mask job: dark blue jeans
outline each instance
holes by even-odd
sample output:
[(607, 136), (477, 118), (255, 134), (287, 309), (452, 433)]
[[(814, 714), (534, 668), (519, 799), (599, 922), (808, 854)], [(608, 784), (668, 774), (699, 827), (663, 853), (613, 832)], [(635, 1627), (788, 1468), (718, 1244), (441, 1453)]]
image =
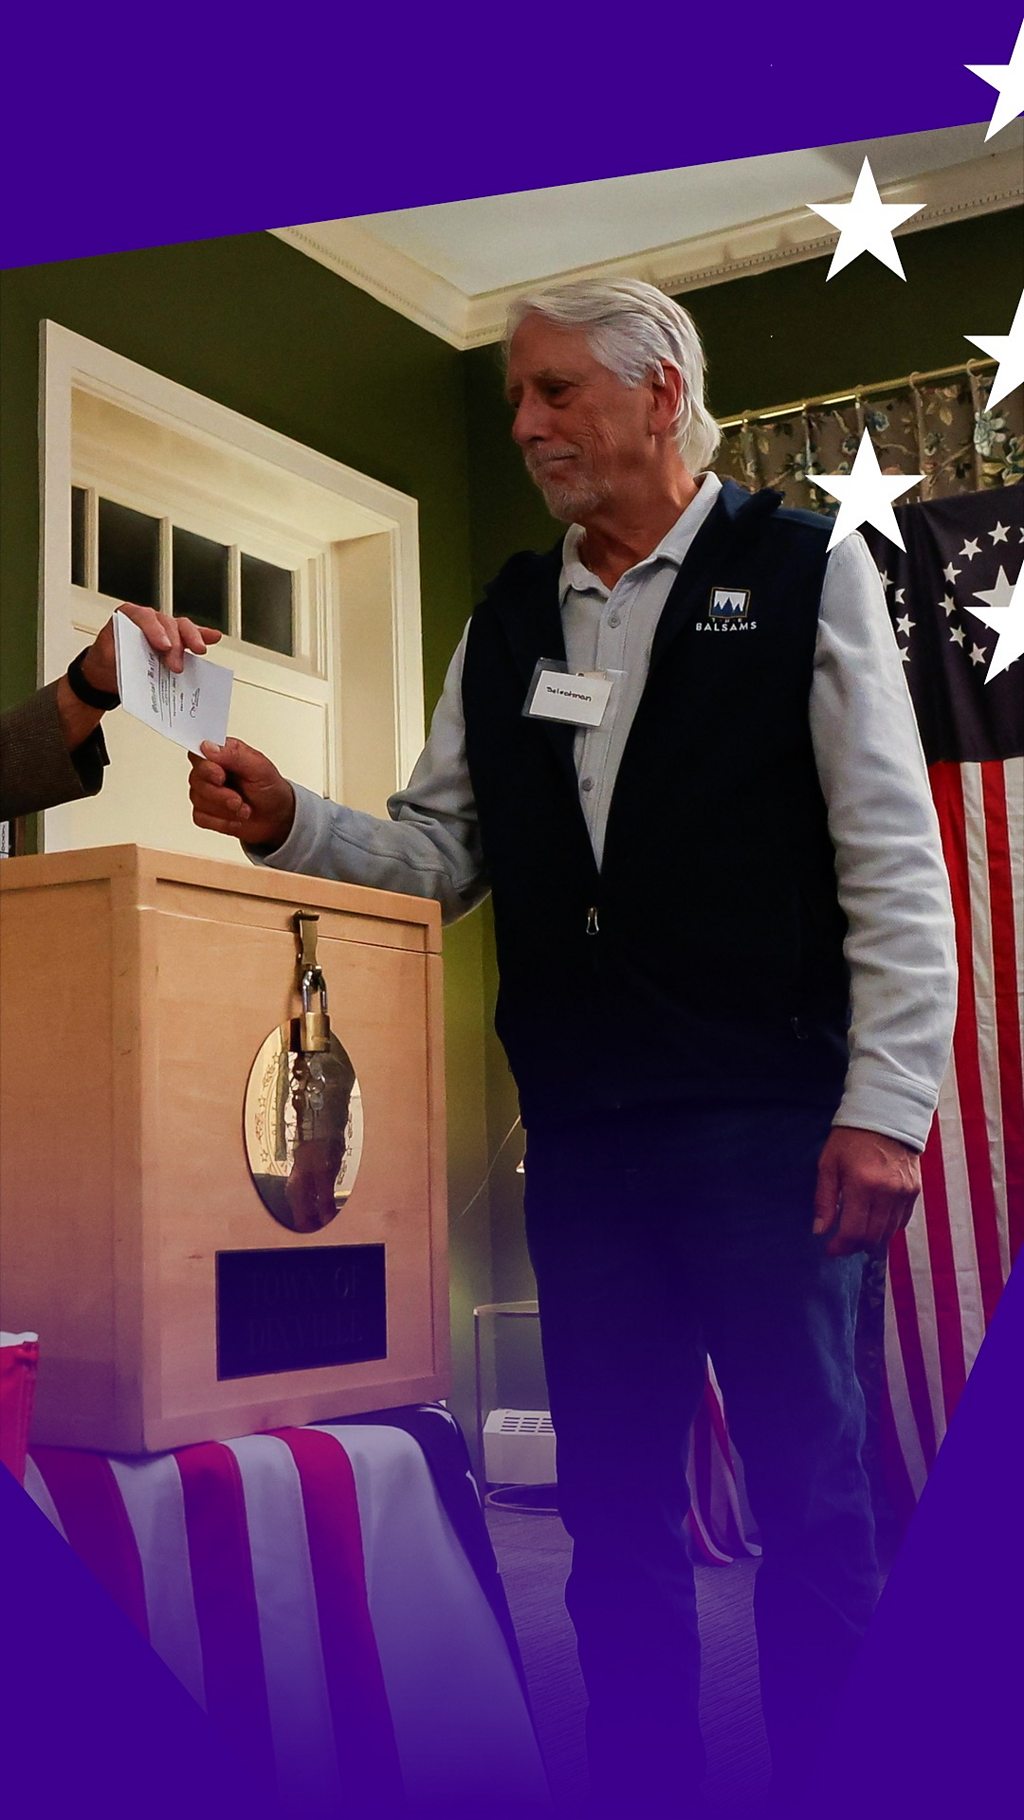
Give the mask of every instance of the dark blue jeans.
[(704, 1770), (698, 1719), (699, 1651), (693, 1574), (682, 1530), (688, 1503), (684, 1466), (689, 1430), (702, 1395), (707, 1353), (713, 1358), (764, 1546), (755, 1599), (763, 1707), (777, 1786), (796, 1784), (827, 1719), (878, 1595), (870, 1494), (863, 1466), (864, 1404), (854, 1367), (854, 1328), (863, 1258), (831, 1259), (811, 1232), (817, 1158), (830, 1126), (820, 1111), (779, 1107), (725, 1112), (646, 1108), (528, 1132), (526, 1172), (527, 1237), (538, 1284), (543, 1347), (557, 1447), (560, 1509), (575, 1546), (565, 1599), (575, 1626), (589, 1702), (588, 1741), (594, 1789), (607, 1791), (609, 1811), (655, 1811), (698, 1786)]

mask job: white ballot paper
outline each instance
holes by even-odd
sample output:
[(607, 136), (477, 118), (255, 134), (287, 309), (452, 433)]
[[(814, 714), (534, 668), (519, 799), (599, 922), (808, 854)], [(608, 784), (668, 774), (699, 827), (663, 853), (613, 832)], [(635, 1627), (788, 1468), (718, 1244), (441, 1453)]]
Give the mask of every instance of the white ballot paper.
[(119, 695), (123, 707), (137, 719), (188, 750), (198, 752), (204, 739), (222, 746), (226, 737), (233, 678), (233, 671), (191, 652), (184, 652), (184, 668), (179, 674), (168, 670), (138, 627), (122, 613), (113, 614)]

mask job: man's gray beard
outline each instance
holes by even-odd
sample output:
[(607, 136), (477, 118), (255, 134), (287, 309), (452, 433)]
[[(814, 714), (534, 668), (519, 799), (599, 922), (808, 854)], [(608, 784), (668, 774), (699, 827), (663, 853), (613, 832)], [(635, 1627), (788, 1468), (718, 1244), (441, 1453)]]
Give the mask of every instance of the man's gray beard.
[(606, 491), (595, 482), (560, 483), (556, 475), (542, 469), (532, 473), (531, 478), (541, 491), (549, 513), (558, 521), (566, 523), (579, 522), (586, 515), (598, 510), (606, 501)]

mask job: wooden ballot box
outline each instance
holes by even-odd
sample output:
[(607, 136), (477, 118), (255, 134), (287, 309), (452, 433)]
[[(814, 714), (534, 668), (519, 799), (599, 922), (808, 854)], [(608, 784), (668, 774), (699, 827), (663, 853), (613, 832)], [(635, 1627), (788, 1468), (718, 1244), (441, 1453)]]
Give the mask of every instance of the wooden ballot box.
[[(112, 1452), (148, 1452), (444, 1396), (449, 1388), (440, 929), (439, 906), (423, 900), (127, 845), (10, 860), (1, 865), (2, 973), (0, 1044), (0, 1327), (41, 1335), (33, 1440)], [(328, 1004), (314, 976), (302, 1013), (300, 941), (312, 937)], [(329, 1046), (314, 1050), (329, 1018)]]

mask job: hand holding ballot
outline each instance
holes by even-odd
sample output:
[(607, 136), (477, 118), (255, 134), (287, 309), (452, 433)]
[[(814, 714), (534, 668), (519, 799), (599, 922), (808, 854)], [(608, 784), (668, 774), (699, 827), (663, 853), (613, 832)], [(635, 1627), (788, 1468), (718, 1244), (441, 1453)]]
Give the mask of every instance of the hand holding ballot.
[(102, 628), (89, 651), (82, 657), (81, 672), (93, 688), (104, 692), (119, 693), (116, 660), (115, 622), (119, 615), (136, 626), (167, 668), (174, 673), (182, 672), (186, 651), (203, 656), (207, 648), (221, 639), (222, 633), (215, 629), (196, 625), (190, 618), (173, 616), (147, 607), (124, 603)]
[(190, 795), (193, 807), (193, 820), (197, 826), (235, 837), (254, 847), (276, 848), (283, 843), (291, 829), (296, 804), (292, 787), (267, 757), (238, 739), (230, 738), (220, 745), (207, 741), (202, 744), (202, 757), (191, 757)]
[(143, 606), (125, 603), (102, 627), (92, 643), (76, 656), (67, 672), (0, 716), (0, 819), (21, 816), (98, 793), (108, 759), (101, 729), (103, 715), (118, 706), (122, 698), (117, 663), (116, 627), (131, 634), (161, 676), (180, 676), (187, 658), (193, 662), (222, 637), (220, 631)]
[[(164, 654), (164, 662), (158, 661), (156, 649), (140, 627), (124, 615), (116, 615), (114, 624), (118, 689), (125, 710), (153, 730), (190, 751), (198, 750), (204, 740), (220, 742), (226, 737), (233, 678), (231, 669), (207, 662), (194, 647), (175, 646)], [(210, 635), (188, 621), (187, 626), (201, 639)]]

